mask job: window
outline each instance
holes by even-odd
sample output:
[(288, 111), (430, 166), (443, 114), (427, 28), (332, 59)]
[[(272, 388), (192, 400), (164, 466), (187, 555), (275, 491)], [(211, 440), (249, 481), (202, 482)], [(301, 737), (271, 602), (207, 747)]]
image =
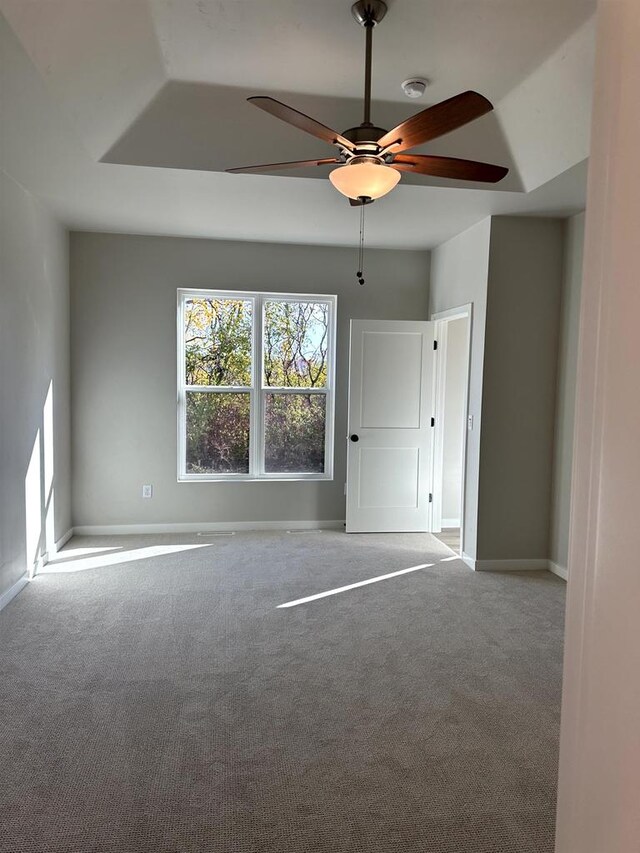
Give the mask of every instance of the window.
[(332, 479), (333, 457), (334, 369), (336, 296), (178, 290), (178, 480)]

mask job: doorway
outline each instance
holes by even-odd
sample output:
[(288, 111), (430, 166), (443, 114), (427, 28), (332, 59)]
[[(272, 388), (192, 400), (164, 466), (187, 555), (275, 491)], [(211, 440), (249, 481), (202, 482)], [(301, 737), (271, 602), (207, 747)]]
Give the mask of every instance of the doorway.
[(468, 425), (468, 401), (472, 308), (470, 304), (434, 314), (435, 336), (437, 343), (435, 373), (435, 424), (433, 470), (433, 532), (456, 553), (461, 554), (464, 534), (464, 510), (466, 443)]

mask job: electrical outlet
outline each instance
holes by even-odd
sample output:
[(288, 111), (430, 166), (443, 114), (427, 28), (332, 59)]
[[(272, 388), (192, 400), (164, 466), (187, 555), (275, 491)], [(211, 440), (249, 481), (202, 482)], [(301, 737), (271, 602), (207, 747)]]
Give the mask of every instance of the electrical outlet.
[(146, 484), (142, 486), (142, 498), (148, 499), (153, 497), (153, 486), (150, 484)]

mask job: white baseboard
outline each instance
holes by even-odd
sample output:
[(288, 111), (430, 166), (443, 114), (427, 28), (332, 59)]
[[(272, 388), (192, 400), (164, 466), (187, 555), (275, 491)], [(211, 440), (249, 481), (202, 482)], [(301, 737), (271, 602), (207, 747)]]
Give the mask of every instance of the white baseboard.
[(462, 559), (468, 567), (475, 571), (496, 572), (521, 571), (531, 571), (552, 570), (550, 562), (546, 559), (481, 560), (476, 559), (463, 552)]
[(54, 543), (50, 551), (47, 551), (42, 554), (38, 564), (37, 568), (47, 564), (64, 546), (72, 537), (74, 532), (73, 528), (70, 528), (61, 538)]
[(0, 611), (8, 605), (13, 598), (30, 582), (26, 572), (22, 577), (17, 580), (12, 586), (0, 595)]
[(460, 519), (452, 519), (443, 518), (441, 521), (441, 528), (460, 528)]
[(461, 553), (461, 558), (466, 565), (471, 569), (475, 571), (476, 565), (476, 560), (464, 552)]
[(549, 571), (566, 581), (568, 580), (568, 570), (566, 566), (562, 566), (550, 560), (548, 564)]
[(73, 536), (73, 528), (70, 528), (61, 538), (54, 543), (50, 551), (43, 552), (40, 556), (34, 568), (34, 576), (52, 559)]
[(501, 572), (508, 571), (536, 571), (547, 570), (549, 566), (547, 559), (515, 559), (511, 560), (505, 559), (497, 560), (475, 560), (475, 571)]
[(162, 523), (121, 525), (81, 525), (73, 528), (73, 535), (82, 536), (94, 536), (113, 535), (186, 533), (240, 531), (343, 529), (345, 521), (339, 520), (324, 521), (308, 520), (290, 520), (286, 521), (224, 522)]
[(55, 551), (57, 552), (73, 537), (74, 533), (74, 528), (70, 528), (59, 540), (55, 542)]

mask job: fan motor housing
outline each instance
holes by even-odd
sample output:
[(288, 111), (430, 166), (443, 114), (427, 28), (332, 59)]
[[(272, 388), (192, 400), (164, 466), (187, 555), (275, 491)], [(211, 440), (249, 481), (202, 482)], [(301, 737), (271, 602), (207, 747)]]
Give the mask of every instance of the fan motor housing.
[(357, 145), (369, 143), (376, 143), (388, 130), (371, 125), (367, 125), (363, 124), (343, 131), (342, 136)]

